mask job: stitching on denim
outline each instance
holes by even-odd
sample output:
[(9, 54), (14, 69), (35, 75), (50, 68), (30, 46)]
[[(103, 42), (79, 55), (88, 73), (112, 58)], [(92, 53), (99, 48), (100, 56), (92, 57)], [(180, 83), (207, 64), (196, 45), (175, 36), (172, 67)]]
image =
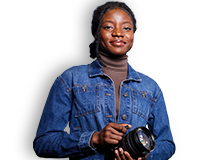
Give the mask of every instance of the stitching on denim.
[[(140, 96), (147, 99), (149, 99), (151, 102), (153, 98), (149, 93), (147, 94), (145, 95), (147, 96), (143, 97), (142, 95), (143, 92), (146, 93), (148, 92), (144, 91), (133, 90), (133, 94), (139, 96)], [(139, 93), (139, 94), (134, 92), (134, 91), (138, 91)], [(151, 97), (150, 99), (148, 96), (149, 94)]]
[[(106, 106), (107, 102), (106, 104), (107, 100), (108, 97), (107, 96), (103, 96), (103, 100), (104, 104), (103, 103), (104, 108), (103, 106), (104, 111), (104, 115), (107, 115), (106, 109), (107, 111), (107, 104)], [(107, 120), (106, 116), (103, 116), (105, 123), (106, 124), (108, 124), (108, 118)], [(105, 93), (105, 86), (108, 86), (106, 85), (102, 85), (104, 93)], [(103, 84), (105, 84), (105, 79), (103, 79)], [(111, 86), (110, 84), (109, 86)]]
[(78, 118), (79, 117), (80, 117), (91, 114), (98, 112), (100, 112), (100, 108), (98, 107), (97, 107), (93, 110), (87, 111), (82, 113), (78, 113), (74, 116)]
[[(95, 91), (97, 92), (96, 101), (96, 106), (95, 106), (91, 108), (89, 108), (91, 109), (85, 112), (79, 112), (77, 109), (75, 112), (75, 117), (79, 117), (91, 114), (98, 112), (99, 112), (101, 111), (100, 106), (100, 85), (97, 85), (95, 90), (86, 90), (86, 92), (91, 91)], [(73, 92), (76, 93), (81, 93), (86, 94), (82, 91), (84, 90), (80, 91)]]
[[(159, 89), (158, 94), (157, 93), (156, 98), (153, 99), (154, 102), (151, 106), (151, 108), (150, 113), (151, 113), (153, 109), (153, 108), (157, 102), (158, 99), (162, 92), (161, 89)], [(150, 115), (149, 113), (149, 117)]]
[(141, 117), (147, 122), (148, 122), (148, 121), (145, 115), (138, 111), (139, 110), (135, 107), (133, 107), (133, 113), (136, 114)]
[[(133, 89), (132, 94), (133, 98), (132, 111), (132, 112), (138, 115), (143, 118), (145, 118), (143, 119), (147, 122), (148, 121), (146, 116), (143, 114), (142, 113), (142, 112), (137, 109), (139, 108), (134, 106), (137, 105), (136, 96), (134, 95), (136, 95)], [(150, 100), (149, 105), (151, 104), (151, 99), (147, 98)]]
[(134, 90), (141, 92), (144, 92), (150, 94), (152, 97), (152, 93), (148, 91), (146, 91), (135, 89), (131, 87), (127, 86), (123, 84), (124, 87)]
[[(86, 92), (99, 91), (99, 89), (91, 90), (86, 89), (85, 93)], [(82, 90), (78, 91), (74, 91), (74, 93), (84, 93), (84, 91)]]
[(72, 101), (72, 95), (71, 94), (72, 88), (67, 87), (67, 86), (62, 77), (60, 76), (57, 77), (57, 78), (63, 86), (62, 89), (65, 89), (67, 93), (68, 94), (71, 101)]
[(102, 84), (91, 84), (93, 85), (89, 84), (74, 84), (72, 88), (81, 87), (84, 85), (88, 87), (89, 85), (89, 87), (100, 86), (104, 87), (105, 86), (112, 87), (113, 85), (106, 84), (100, 83)]
[(162, 92), (160, 88), (158, 92), (158, 93), (154, 99), (153, 98), (154, 102), (158, 102), (157, 101)]
[(135, 89), (131, 87), (129, 87), (123, 84), (123, 86), (129, 89), (132, 89), (132, 91), (144, 92), (147, 93), (153, 98), (153, 96), (151, 92), (147, 91), (146, 91)]
[(93, 68), (93, 64), (95, 61), (91, 63), (88, 70), (89, 72), (89, 77), (91, 78), (99, 76), (103, 75), (100, 73), (102, 72), (96, 73), (93, 74), (93, 70), (94, 70)]
[(89, 76), (92, 76), (92, 64), (90, 64), (89, 69)]
[(81, 147), (81, 143), (83, 135), (84, 133), (85, 135), (85, 131), (80, 137), (79, 142), (79, 147), (80, 151), (82, 151)]
[(137, 72), (134, 70), (135, 73), (139, 79), (139, 81), (143, 81), (142, 80), (139, 76)]
[(67, 85), (66, 84), (61, 76), (58, 76), (58, 78), (65, 88), (66, 89), (67, 89)]
[(101, 84), (97, 84), (93, 85), (89, 84), (75, 84), (73, 87), (74, 94), (75, 93), (83, 93), (83, 89), (82, 88), (83, 86), (90, 87), (94, 87), (97, 89), (91, 89), (93, 88), (90, 89), (86, 88), (85, 92), (100, 91), (100, 86), (103, 86)]
[(72, 89), (73, 88), (69, 88), (64, 80), (61, 76), (58, 76), (58, 78), (63, 85), (67, 92), (69, 91), (69, 93)]
[(95, 84), (76, 84), (76, 83), (72, 86), (75, 87), (82, 87), (83, 85), (91, 87), (97, 86), (101, 85), (100, 86), (104, 84), (97, 84), (99, 83)]
[(139, 111), (138, 110), (135, 106), (133, 109), (133, 113), (134, 113), (143, 118), (144, 118), (144, 119), (147, 123), (148, 121), (145, 115), (143, 114)]
[(97, 95), (98, 93), (97, 97), (99, 97), (97, 99), (97, 104), (98, 102), (97, 106), (99, 107), (97, 107), (100, 111), (100, 86), (97, 86), (97, 91), (98, 89)]
[(126, 109), (127, 107), (126, 112), (127, 110), (126, 115), (128, 115), (125, 121), (127, 123), (129, 123), (130, 109), (131, 102), (131, 98), (129, 96), (126, 98), (127, 102), (126, 105), (127, 103), (126, 107)]
[[(138, 79), (133, 78), (131, 79), (126, 79), (129, 80), (142, 81), (142, 80), (137, 72), (131, 67), (129, 63), (128, 64), (128, 70), (130, 68), (133, 72), (130, 73), (136, 72), (135, 73)], [(130, 78), (131, 78), (131, 77), (130, 76)]]

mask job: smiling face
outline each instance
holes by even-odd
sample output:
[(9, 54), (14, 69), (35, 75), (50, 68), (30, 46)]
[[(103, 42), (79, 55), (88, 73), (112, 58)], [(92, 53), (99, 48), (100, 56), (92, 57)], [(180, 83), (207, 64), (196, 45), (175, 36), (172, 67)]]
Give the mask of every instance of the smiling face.
[(100, 39), (102, 44), (104, 48), (110, 52), (115, 55), (123, 55), (127, 53), (131, 48), (133, 44), (133, 36), (134, 38), (133, 29), (133, 25), (132, 21), (130, 17), (127, 13), (120, 9), (112, 9), (104, 14), (103, 17), (100, 33), (101, 38)]

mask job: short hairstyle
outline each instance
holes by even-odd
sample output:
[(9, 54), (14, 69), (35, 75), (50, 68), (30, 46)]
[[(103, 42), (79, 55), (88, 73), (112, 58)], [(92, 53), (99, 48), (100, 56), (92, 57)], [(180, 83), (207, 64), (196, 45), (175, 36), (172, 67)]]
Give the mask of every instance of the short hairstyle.
[(93, 42), (89, 45), (90, 49), (90, 57), (93, 58), (98, 57), (96, 58), (100, 59), (99, 53), (100, 39), (100, 32), (103, 16), (107, 11), (117, 8), (122, 10), (126, 12), (130, 17), (133, 23), (133, 31), (135, 34), (136, 28), (136, 20), (134, 15), (132, 11), (125, 3), (121, 2), (108, 2), (106, 3), (96, 8), (96, 9), (93, 14), (92, 24), (91, 29), (92, 34), (95, 38), (94, 42)]

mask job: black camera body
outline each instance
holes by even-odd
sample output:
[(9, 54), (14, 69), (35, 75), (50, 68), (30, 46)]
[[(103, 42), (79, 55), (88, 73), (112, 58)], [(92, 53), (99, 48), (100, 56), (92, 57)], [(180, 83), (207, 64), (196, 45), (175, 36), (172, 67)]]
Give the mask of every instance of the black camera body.
[(121, 147), (123, 150), (129, 152), (132, 158), (136, 159), (139, 157), (144, 157), (148, 154), (154, 150), (155, 146), (155, 140), (153, 134), (146, 128), (142, 126), (136, 128), (131, 131), (126, 135), (123, 138), (119, 143), (119, 144), (113, 147), (111, 147), (111, 151), (113, 155), (110, 155), (111, 158), (114, 154), (114, 150), (115, 150)]

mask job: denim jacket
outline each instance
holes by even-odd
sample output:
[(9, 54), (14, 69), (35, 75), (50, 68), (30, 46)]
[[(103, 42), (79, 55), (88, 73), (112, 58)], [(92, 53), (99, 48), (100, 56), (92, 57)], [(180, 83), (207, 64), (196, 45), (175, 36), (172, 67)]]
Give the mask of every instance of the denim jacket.
[[(90, 144), (91, 137), (93, 133), (102, 130), (109, 122), (130, 124), (133, 126), (127, 132), (139, 126), (144, 126), (148, 125), (149, 130), (154, 134), (156, 145), (154, 151), (150, 153), (148, 160), (165, 160), (170, 158), (175, 152), (175, 145), (172, 136), (165, 104), (162, 92), (156, 82), (147, 76), (136, 71), (128, 64), (128, 78), (122, 82), (120, 88), (120, 103), (118, 117), (116, 121), (114, 86), (113, 81), (106, 75), (102, 71), (100, 63), (96, 60), (91, 63), (92, 64), (73, 67), (67, 70), (56, 79), (51, 89), (41, 118), (33, 145), (36, 154), (40, 157), (58, 158), (59, 157), (70, 157), (70, 159), (80, 159), (85, 160), (94, 159), (104, 159), (104, 152), (91, 147)], [(69, 120), (70, 134), (69, 134), (63, 130), (67, 125)]]

